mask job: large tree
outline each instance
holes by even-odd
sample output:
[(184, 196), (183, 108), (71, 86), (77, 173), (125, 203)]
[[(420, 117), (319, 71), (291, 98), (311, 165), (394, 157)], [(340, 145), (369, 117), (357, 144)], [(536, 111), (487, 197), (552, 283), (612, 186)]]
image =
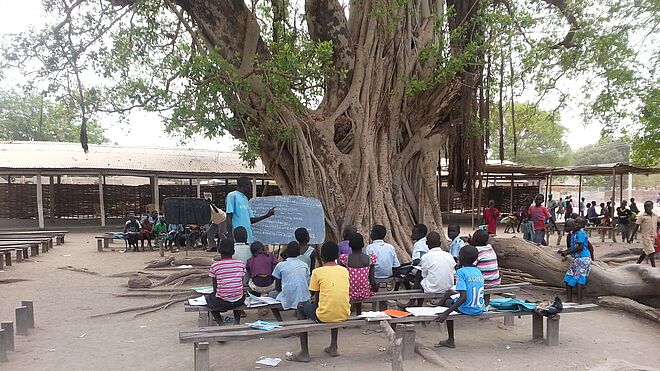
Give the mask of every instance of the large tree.
[[(569, 95), (562, 92), (560, 78), (591, 70), (589, 109), (609, 121), (620, 103), (633, 98), (640, 79), (629, 63), (637, 58), (628, 43), (629, 33), (646, 29), (658, 8), (654, 1), (590, 0), (577, 2), (560, 0), (358, 0), (354, 1), (322, 0), (291, 1), (283, 0), (126, 0), (90, 1), (44, 0), (46, 10), (60, 18), (45, 31), (11, 40), (4, 59), (7, 65), (19, 67), (27, 60), (42, 62), (37, 76), (49, 77), (49, 89), (77, 96), (83, 131), (94, 111), (125, 113), (137, 107), (163, 113), (169, 129), (218, 135), (227, 132), (243, 141), (247, 161), (259, 156), (283, 192), (318, 197), (324, 205), (329, 236), (338, 237), (342, 226), (353, 222), (363, 231), (376, 222), (386, 226), (403, 257), (409, 245), (409, 231), (414, 223), (423, 222), (440, 231), (442, 226), (436, 179), (441, 146), (450, 161), (450, 184), (459, 191), (471, 187), (484, 159), (484, 140), (488, 131), (489, 109), (498, 94), (500, 107), (505, 103), (505, 91), (535, 86), (540, 99), (556, 99), (560, 108)], [(626, 23), (607, 22), (614, 15)]]

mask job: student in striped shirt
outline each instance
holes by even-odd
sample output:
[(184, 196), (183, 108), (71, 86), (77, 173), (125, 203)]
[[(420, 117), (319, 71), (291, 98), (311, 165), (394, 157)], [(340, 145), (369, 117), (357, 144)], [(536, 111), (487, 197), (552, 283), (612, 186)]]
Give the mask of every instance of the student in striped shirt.
[(476, 266), (481, 272), (484, 278), (484, 285), (487, 286), (499, 285), (501, 281), (496, 254), (492, 247), (488, 242), (489, 238), (489, 233), (483, 230), (479, 230), (474, 233), (471, 243), (478, 249), (478, 256)]
[(214, 263), (210, 268), (209, 275), (212, 279), (213, 287), (213, 292), (206, 297), (207, 307), (211, 309), (211, 313), (218, 325), (223, 325), (223, 320), (220, 313), (242, 306), (244, 304), (243, 279), (245, 275), (245, 264), (240, 260), (232, 258), (234, 251), (234, 241), (230, 239), (225, 239), (220, 242), (218, 249), (222, 259)]

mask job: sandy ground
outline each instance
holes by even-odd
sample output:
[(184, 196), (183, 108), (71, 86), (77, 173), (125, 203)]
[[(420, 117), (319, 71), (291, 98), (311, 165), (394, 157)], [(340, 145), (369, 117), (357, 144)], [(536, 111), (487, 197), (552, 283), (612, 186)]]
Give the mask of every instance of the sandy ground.
[[(161, 299), (123, 298), (114, 297), (113, 293), (125, 292), (126, 278), (110, 278), (103, 275), (142, 269), (145, 262), (158, 257), (158, 252), (121, 253), (111, 252), (97, 253), (93, 232), (77, 232), (67, 235), (66, 243), (30, 261), (4, 268), (0, 278), (25, 278), (31, 281), (0, 285), (0, 321), (14, 320), (14, 308), (20, 305), (20, 300), (34, 300), (36, 325), (27, 337), (16, 337), (16, 352), (9, 352), (10, 362), (0, 364), (0, 370), (190, 370), (193, 364), (192, 345), (178, 343), (178, 331), (196, 327), (196, 313), (184, 313), (181, 303), (166, 310), (134, 318), (131, 313), (94, 318), (89, 316), (129, 307), (153, 303)], [(561, 323), (561, 345), (555, 348), (531, 341), (531, 318), (516, 319), (515, 328), (504, 328), (499, 320), (474, 321), (457, 326), (457, 350), (442, 349), (437, 352), (455, 365), (457, 369), (472, 370), (486, 369), (583, 370), (601, 365), (610, 370), (615, 363), (630, 362), (622, 369), (630, 369), (632, 363), (649, 369), (660, 366), (660, 325), (621, 312), (603, 309), (594, 312), (563, 315)], [(385, 336), (365, 329), (341, 330), (339, 342), (341, 357), (329, 358), (322, 351), (329, 340), (329, 334), (311, 334), (310, 341), (313, 361), (304, 365), (283, 361), (277, 368), (293, 370), (386, 370), (390, 368), (386, 353), (378, 350), (386, 344)], [(284, 357), (286, 351), (295, 351), (298, 346), (297, 337), (211, 345), (211, 366), (213, 370), (253, 370), (259, 357)], [(424, 328), (418, 326), (418, 342), (430, 346), (447, 335), (443, 325), (432, 324)], [(560, 291), (533, 288), (520, 293), (521, 298), (548, 299)], [(415, 360), (405, 362), (407, 370), (429, 370), (434, 368), (417, 356)], [(85, 268), (98, 272), (98, 276), (56, 269), (68, 265)], [(603, 246), (603, 251), (618, 248), (614, 246)], [(256, 312), (251, 312), (247, 320), (255, 318)], [(119, 251), (123, 245), (113, 244)], [(293, 316), (287, 312), (285, 319)]]

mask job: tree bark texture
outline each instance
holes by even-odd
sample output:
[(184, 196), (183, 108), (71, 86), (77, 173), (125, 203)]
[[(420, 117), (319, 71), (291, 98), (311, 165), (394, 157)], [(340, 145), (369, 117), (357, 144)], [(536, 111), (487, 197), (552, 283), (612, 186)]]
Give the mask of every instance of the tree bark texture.
[[(406, 94), (410, 80), (432, 76), (435, 64), (433, 58), (423, 63), (418, 57), (419, 50), (437, 42), (438, 29), (433, 28), (440, 12), (444, 12), (445, 4), (439, 0), (416, 0), (407, 2), (364, 0), (351, 2), (348, 19), (338, 0), (306, 0), (305, 8), (310, 35), (313, 41), (333, 41), (333, 64), (348, 73), (328, 77), (325, 82), (325, 95), (317, 109), (304, 112), (287, 107), (277, 108), (277, 127), (263, 123), (268, 122), (264, 91), (269, 94), (264, 73), (254, 66), (270, 57), (254, 15), (242, 0), (183, 0), (176, 3), (193, 19), (208, 46), (215, 47), (250, 82), (250, 88), (237, 93), (236, 101), (247, 102), (247, 109), (235, 113), (242, 122), (251, 122), (261, 138), (258, 153), (267, 170), (275, 179), (284, 194), (296, 194), (319, 198), (324, 206), (328, 238), (339, 238), (343, 225), (354, 224), (365, 234), (373, 224), (383, 224), (388, 230), (388, 240), (398, 247), (399, 257), (406, 261), (412, 245), (409, 236), (413, 224), (424, 223), (432, 230), (442, 231), (441, 209), (438, 200), (436, 179), (441, 145), (449, 138), (452, 184), (460, 190), (475, 173), (484, 157), (482, 137), (468, 134), (470, 119), (476, 109), (475, 90), (480, 83), (481, 69), (477, 63), (417, 95)], [(454, 29), (471, 23), (479, 7), (478, 0), (448, 1), (448, 5), (456, 7), (456, 14), (449, 19), (449, 28)], [(450, 46), (457, 53), (478, 31), (475, 25), (466, 32), (465, 39)], [(283, 128), (293, 131), (296, 137), (283, 141), (276, 140), (276, 131)], [(245, 129), (239, 126), (228, 131), (236, 137), (245, 138)]]
[[(608, 295), (624, 297), (640, 300), (660, 296), (660, 274), (658, 270), (645, 265), (631, 264), (612, 268), (606, 264), (596, 261), (592, 265), (586, 290), (588, 294), (597, 295)], [(563, 278), (570, 263), (569, 260), (564, 261), (555, 249), (535, 244), (516, 238), (495, 238), (491, 243), (498, 257), (498, 262), (501, 267), (515, 269), (528, 273), (554, 286), (564, 287)]]

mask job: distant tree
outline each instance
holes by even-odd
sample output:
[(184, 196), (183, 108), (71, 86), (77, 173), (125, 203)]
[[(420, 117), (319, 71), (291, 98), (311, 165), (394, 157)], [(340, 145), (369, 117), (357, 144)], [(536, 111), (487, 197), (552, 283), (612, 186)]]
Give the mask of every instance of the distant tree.
[(631, 159), (634, 164), (650, 166), (655, 166), (660, 165), (660, 89), (656, 88), (651, 90), (644, 98), (643, 103), (643, 108), (639, 119), (641, 127), (633, 141)]
[[(0, 91), (0, 140), (78, 142), (80, 138), (80, 121), (77, 117), (77, 110), (66, 102), (55, 102), (36, 94), (5, 91)], [(87, 133), (89, 142), (99, 144), (106, 141), (103, 135), (103, 128), (96, 122), (90, 121), (87, 126)]]
[[(570, 160), (573, 165), (593, 165), (624, 162), (629, 162), (630, 154), (630, 144), (628, 138), (615, 139), (604, 135), (598, 143), (589, 145), (581, 148), (573, 152)], [(590, 176), (583, 179), (584, 184), (588, 186), (604, 186), (611, 187), (612, 183), (612, 176)], [(627, 177), (624, 177), (624, 184), (627, 184)]]
[[(561, 166), (568, 165), (569, 161), (567, 157), (571, 150), (564, 138), (567, 129), (559, 123), (559, 118), (550, 112), (539, 109), (534, 104), (524, 103), (516, 103), (514, 107), (514, 121), (511, 120), (510, 105), (504, 111), (504, 158), (518, 163), (532, 165)], [(500, 145), (498, 141), (493, 141), (492, 149), (490, 157), (498, 160)], [(492, 126), (499, 125), (493, 122)], [(514, 135), (514, 122), (515, 124), (515, 138)]]

